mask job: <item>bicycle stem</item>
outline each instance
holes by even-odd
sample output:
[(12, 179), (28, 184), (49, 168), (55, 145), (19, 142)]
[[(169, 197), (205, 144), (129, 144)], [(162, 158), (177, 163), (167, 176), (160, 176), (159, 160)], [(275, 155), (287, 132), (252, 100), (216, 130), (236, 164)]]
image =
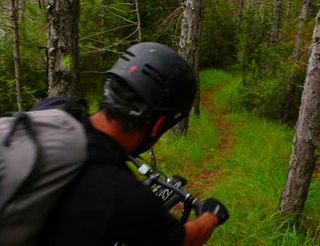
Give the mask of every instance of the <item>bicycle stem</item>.
[(179, 188), (173, 185), (167, 181), (160, 178), (160, 174), (156, 172), (148, 165), (144, 163), (140, 163), (137, 159), (129, 155), (128, 158), (137, 168), (140, 174), (144, 175), (147, 178), (142, 182), (147, 186), (151, 186), (155, 184), (158, 184), (166, 187), (174, 191), (178, 194), (183, 198), (184, 202), (190, 203), (192, 207), (196, 208), (200, 205), (200, 201), (198, 199), (185, 189)]

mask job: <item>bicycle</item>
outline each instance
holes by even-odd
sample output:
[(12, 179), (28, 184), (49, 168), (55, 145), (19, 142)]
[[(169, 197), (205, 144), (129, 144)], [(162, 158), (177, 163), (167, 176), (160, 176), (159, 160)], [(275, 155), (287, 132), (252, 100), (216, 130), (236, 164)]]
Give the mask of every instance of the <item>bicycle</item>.
[[(154, 194), (158, 197), (163, 201), (163, 205), (165, 209), (183, 223), (187, 222), (193, 209), (196, 211), (201, 208), (206, 201), (201, 201), (187, 190), (183, 188), (187, 183), (187, 180), (183, 177), (179, 175), (174, 175), (167, 177), (152, 169), (149, 165), (140, 162), (135, 158), (131, 156), (128, 156), (128, 160), (132, 162), (135, 166), (140, 174), (144, 177), (141, 182), (145, 185), (151, 188)], [(211, 199), (211, 201), (215, 204), (213, 213), (221, 219), (220, 224), (224, 223), (229, 217), (228, 213), (224, 205), (217, 200)], [(128, 246), (121, 242), (117, 242), (114, 246)], [(220, 213), (220, 208), (224, 212)]]
[(142, 181), (143, 184), (151, 188), (155, 195), (160, 198), (163, 202), (163, 206), (172, 214), (183, 223), (187, 222), (190, 216), (192, 209), (197, 209), (201, 204), (200, 200), (185, 189), (183, 187), (187, 184), (187, 180), (183, 177), (179, 175), (173, 175), (168, 177), (164, 177), (160, 173), (155, 171), (148, 165), (140, 162), (135, 158), (129, 155), (128, 159), (136, 166), (139, 173), (146, 178)]

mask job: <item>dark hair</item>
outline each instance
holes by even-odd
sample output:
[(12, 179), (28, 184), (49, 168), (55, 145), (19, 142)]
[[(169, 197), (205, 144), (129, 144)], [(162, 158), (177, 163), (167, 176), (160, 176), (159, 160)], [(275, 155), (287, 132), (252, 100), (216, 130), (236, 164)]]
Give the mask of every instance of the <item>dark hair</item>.
[(140, 96), (136, 94), (134, 90), (124, 81), (120, 78), (113, 75), (109, 75), (109, 76), (104, 84), (104, 90), (102, 102), (100, 108), (104, 111), (108, 118), (118, 120), (122, 126), (124, 131), (128, 132), (137, 129), (144, 129), (152, 118), (155, 117), (155, 113), (145, 104)]

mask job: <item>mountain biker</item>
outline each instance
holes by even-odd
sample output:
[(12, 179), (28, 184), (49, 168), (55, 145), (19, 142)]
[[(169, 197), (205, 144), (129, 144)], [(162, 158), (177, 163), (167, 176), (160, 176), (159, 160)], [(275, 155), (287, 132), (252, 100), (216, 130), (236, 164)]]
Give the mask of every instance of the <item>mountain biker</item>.
[(147, 150), (158, 140), (161, 135), (182, 119), (187, 116), (191, 108), (196, 92), (196, 79), (193, 71), (184, 59), (171, 49), (159, 43), (146, 42), (135, 45), (126, 50), (114, 65), (107, 73), (108, 78), (104, 84), (104, 89), (100, 111), (91, 116), (83, 115), (81, 120), (87, 132), (88, 140), (88, 157), (86, 162), (76, 179), (69, 185), (67, 190), (54, 209), (41, 234), (38, 245), (75, 246), (115, 245), (118, 241), (124, 242), (128, 245), (147, 246), (174, 246), (183, 245), (190, 246), (201, 245), (209, 239), (214, 228), (224, 221), (217, 212), (220, 207), (221, 213), (227, 213), (223, 205), (219, 203), (204, 206), (198, 217), (183, 224), (169, 214), (162, 206), (160, 199), (155, 197), (150, 189), (138, 181), (126, 164), (128, 153), (135, 156)]

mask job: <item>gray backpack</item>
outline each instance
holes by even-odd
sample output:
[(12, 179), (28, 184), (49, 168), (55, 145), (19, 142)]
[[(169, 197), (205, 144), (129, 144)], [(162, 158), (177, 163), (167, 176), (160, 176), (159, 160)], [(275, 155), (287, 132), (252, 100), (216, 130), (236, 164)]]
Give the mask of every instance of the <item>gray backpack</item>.
[(62, 110), (56, 109), (48, 109), (50, 110), (33, 111), (22, 113), (17, 113), (11, 116), (0, 118), (0, 245), (5, 246), (34, 245), (39, 232), (48, 215), (66, 186), (75, 176), (86, 158), (86, 133), (81, 123), (69, 114)]

